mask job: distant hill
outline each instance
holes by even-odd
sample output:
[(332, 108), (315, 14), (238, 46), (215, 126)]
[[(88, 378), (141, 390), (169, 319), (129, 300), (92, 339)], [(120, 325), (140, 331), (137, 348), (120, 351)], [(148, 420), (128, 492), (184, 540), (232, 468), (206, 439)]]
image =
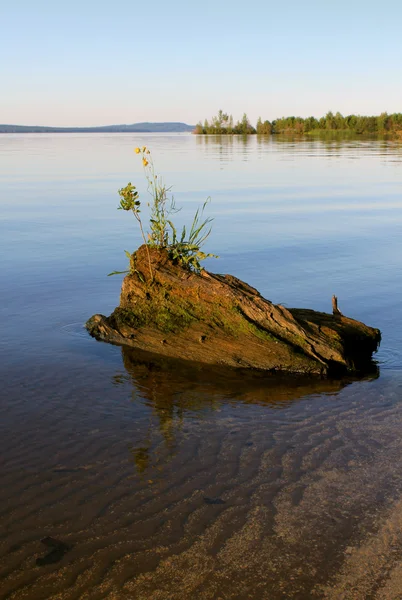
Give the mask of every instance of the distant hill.
[(36, 126), (12, 125), (0, 124), (0, 133), (84, 133), (129, 132), (127, 133), (135, 132), (139, 133), (152, 132), (192, 132), (196, 126), (189, 125), (179, 122), (166, 122), (156, 123), (145, 122), (128, 125), (126, 124), (95, 127), (58, 127)]

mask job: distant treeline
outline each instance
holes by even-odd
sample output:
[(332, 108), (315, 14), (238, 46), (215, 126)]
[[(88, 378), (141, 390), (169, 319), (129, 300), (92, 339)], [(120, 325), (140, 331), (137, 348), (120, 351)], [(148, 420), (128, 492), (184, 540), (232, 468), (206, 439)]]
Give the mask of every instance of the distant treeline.
[[(206, 118), (203, 125), (200, 121), (194, 129), (194, 134), (254, 134), (258, 132), (250, 123), (246, 114), (244, 114), (242, 120), (234, 123), (232, 115), (229, 115), (221, 110), (219, 110), (218, 115), (212, 118), (210, 123)], [(266, 133), (272, 133), (270, 131)]]
[(282, 117), (271, 122), (267, 120), (263, 121), (259, 117), (255, 128), (251, 125), (246, 114), (244, 114), (242, 120), (234, 123), (232, 115), (227, 114), (220, 110), (217, 116), (213, 117), (211, 121), (205, 120), (204, 124), (198, 123), (193, 133), (198, 134), (310, 134), (329, 131), (348, 132), (356, 134), (402, 134), (402, 113), (395, 113), (391, 114), (383, 113), (378, 116), (370, 116), (352, 115), (344, 116), (338, 112), (334, 114), (329, 111), (325, 116), (318, 119), (314, 117)]

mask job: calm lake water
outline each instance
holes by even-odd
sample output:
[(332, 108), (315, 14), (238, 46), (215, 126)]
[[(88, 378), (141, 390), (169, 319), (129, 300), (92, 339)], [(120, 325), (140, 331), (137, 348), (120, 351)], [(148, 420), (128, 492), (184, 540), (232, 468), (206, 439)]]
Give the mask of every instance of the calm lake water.
[[(1, 362), (0, 425), (0, 599), (153, 599), (402, 599), (402, 257), (402, 144), (394, 141), (200, 137), (184, 134), (70, 134), (62, 135), (0, 135)], [(249, 378), (192, 365), (158, 360), (94, 341), (82, 326), (93, 313), (109, 314), (118, 303), (122, 276), (106, 277), (108, 272), (126, 269), (124, 250), (134, 250), (141, 242), (135, 219), (117, 209), (117, 189), (131, 181), (146, 198), (142, 167), (132, 148), (145, 145), (152, 149), (157, 171), (163, 174), (182, 210), (175, 216), (179, 225), (190, 220), (197, 206), (211, 195), (207, 213), (215, 219), (206, 250), (221, 255), (205, 265), (212, 271), (232, 274), (247, 281), (273, 302), (331, 312), (331, 295), (336, 293), (342, 313), (382, 329), (383, 341), (377, 356), (380, 377), (356, 382)], [(47, 535), (65, 543), (62, 549), (40, 543)]]

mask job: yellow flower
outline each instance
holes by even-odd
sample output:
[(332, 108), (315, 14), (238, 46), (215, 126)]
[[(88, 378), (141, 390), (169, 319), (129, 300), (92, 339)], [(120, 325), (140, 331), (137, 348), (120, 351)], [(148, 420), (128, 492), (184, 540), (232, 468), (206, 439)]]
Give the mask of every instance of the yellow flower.
[(146, 150), (146, 146), (143, 146), (142, 148), (142, 152), (146, 152), (147, 148)]
[(150, 150), (148, 148), (146, 151), (147, 154), (150, 154)]
[(145, 167), (149, 164), (146, 158), (144, 158), (142, 159), (143, 165)]
[(140, 148), (138, 147), (135, 148), (135, 153), (138, 154), (140, 153)]

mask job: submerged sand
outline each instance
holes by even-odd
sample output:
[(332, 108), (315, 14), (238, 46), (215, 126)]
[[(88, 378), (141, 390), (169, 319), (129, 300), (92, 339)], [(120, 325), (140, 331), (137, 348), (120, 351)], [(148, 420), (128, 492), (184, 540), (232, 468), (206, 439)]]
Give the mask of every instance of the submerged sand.
[[(134, 599), (138, 600), (237, 599), (393, 599), (402, 598), (402, 411), (400, 378), (389, 371), (378, 380), (310, 387), (298, 382), (273, 386), (258, 381), (242, 387), (237, 380), (208, 380), (203, 371), (166, 373), (158, 364), (142, 366), (125, 354), (125, 370), (87, 363), (84, 378), (82, 365), (65, 372), (42, 374), (29, 381), (11, 373), (7, 383), (8, 401), (1, 404), (0, 433), (2, 462), (0, 500), (2, 526), (0, 542), (0, 597), (12, 600)], [(38, 566), (37, 561), (49, 551), (39, 540), (48, 535), (72, 546), (56, 563)]]

